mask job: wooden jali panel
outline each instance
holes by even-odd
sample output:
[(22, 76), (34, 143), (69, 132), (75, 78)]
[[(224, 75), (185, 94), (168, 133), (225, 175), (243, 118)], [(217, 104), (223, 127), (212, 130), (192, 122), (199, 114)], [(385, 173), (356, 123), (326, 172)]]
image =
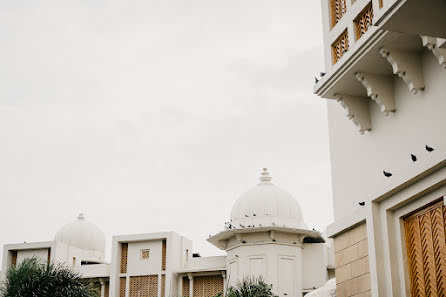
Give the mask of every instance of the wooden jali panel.
[(151, 275), (147, 276), (134, 276), (130, 277), (130, 292), (129, 297), (157, 297), (158, 293), (158, 275)]
[(161, 275), (161, 297), (165, 297), (166, 280), (166, 275)]
[(411, 296), (422, 297), (427, 296), (431, 297), (446, 296), (446, 234), (446, 208), (441, 201), (418, 212), (410, 216), (405, 219), (406, 249), (407, 248), (408, 265), (410, 277), (410, 284)]
[(336, 24), (342, 17), (346, 12), (347, 11), (346, 0), (331, 0), (331, 4), (332, 20), (332, 26), (334, 27)]
[(125, 297), (126, 289), (126, 279), (125, 277), (121, 277), (120, 280), (119, 296), (121, 297)]
[(215, 296), (223, 290), (223, 277), (220, 275), (213, 275), (211, 276), (197, 276), (193, 278), (193, 297), (211, 297)]
[(336, 40), (332, 45), (334, 63), (335, 63), (348, 51), (349, 47), (348, 38), (348, 33), (346, 29)]
[(190, 282), (188, 277), (183, 277), (182, 280), (182, 296), (185, 297), (189, 297), (190, 293)]
[(373, 14), (372, 3), (370, 3), (358, 16), (355, 20), (356, 34), (356, 38), (358, 39), (372, 26)]
[(128, 243), (122, 243), (121, 246), (121, 268), (120, 272), (123, 273), (127, 273), (127, 266), (128, 248)]
[(166, 240), (163, 240), (162, 243), (162, 266), (161, 268), (163, 271), (166, 270), (166, 257), (167, 247)]

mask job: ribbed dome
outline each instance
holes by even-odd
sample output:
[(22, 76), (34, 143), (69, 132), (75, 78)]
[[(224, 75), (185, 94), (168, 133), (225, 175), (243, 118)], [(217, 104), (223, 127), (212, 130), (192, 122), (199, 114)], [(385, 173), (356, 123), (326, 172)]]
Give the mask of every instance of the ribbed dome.
[(81, 249), (103, 253), (105, 252), (105, 235), (97, 226), (92, 223), (86, 221), (84, 215), (80, 214), (77, 219), (77, 220), (64, 226), (56, 233), (55, 240), (57, 242), (61, 242), (71, 246), (74, 246)]
[(271, 183), (271, 178), (266, 168), (263, 170), (260, 183), (242, 195), (234, 204), (231, 213), (231, 224), (236, 227), (246, 227), (277, 226), (301, 229), (308, 229), (304, 222), (301, 209), (297, 201), (290, 194)]

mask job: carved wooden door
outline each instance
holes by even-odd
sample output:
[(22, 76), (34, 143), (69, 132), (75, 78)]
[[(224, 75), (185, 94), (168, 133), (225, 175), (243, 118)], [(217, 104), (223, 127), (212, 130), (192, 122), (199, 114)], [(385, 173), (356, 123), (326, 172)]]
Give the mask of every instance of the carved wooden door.
[(445, 238), (446, 224), (446, 208), (442, 201), (411, 215), (404, 220), (405, 226), (407, 255), (410, 278), (410, 284), (411, 296), (421, 297), (426, 296), (432, 297), (441, 296), (446, 296), (446, 242)]

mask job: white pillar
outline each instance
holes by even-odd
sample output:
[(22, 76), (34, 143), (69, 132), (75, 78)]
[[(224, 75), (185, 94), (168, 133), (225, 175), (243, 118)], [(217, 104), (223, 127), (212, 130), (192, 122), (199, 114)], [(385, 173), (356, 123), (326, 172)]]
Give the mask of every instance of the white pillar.
[(105, 283), (103, 279), (100, 279), (101, 291), (101, 297), (104, 297), (105, 295)]
[(227, 289), (226, 271), (222, 271), (223, 283), (223, 296), (225, 296)]
[(193, 281), (193, 277), (192, 273), (188, 273), (189, 283), (189, 297), (193, 297), (193, 287), (194, 283)]

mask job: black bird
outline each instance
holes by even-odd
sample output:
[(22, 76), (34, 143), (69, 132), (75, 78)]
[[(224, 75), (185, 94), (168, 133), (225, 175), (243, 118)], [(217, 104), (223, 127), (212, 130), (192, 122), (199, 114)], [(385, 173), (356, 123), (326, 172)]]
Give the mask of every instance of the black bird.
[(242, 243), (246, 243), (246, 241), (244, 240), (242, 240)]
[(293, 244), (298, 244), (295, 242), (293, 242)]
[(315, 76), (315, 83), (316, 85), (319, 81)]
[(383, 172), (384, 176), (389, 177), (393, 176), (392, 175), (392, 173), (388, 172), (387, 172), (383, 170)]
[(241, 224), (240, 223), (240, 227), (245, 228), (245, 226)]
[(364, 206), (365, 204), (365, 202), (359, 202), (360, 207), (361, 206)]
[(411, 154), (411, 158), (413, 162), (416, 162), (417, 161), (417, 157), (413, 154)]
[(234, 256), (238, 258), (240, 256), (236, 255)]
[(247, 215), (245, 215), (245, 217), (250, 217)]
[(430, 147), (427, 145), (426, 144), (425, 149), (429, 152), (435, 151), (434, 150), (434, 148)]
[(256, 216), (255, 212), (254, 214), (253, 212), (253, 216)]
[(323, 77), (325, 77), (323, 76), (327, 73), (323, 72), (320, 72), (320, 76)]
[(289, 294), (285, 293), (283, 294), (286, 296)]

